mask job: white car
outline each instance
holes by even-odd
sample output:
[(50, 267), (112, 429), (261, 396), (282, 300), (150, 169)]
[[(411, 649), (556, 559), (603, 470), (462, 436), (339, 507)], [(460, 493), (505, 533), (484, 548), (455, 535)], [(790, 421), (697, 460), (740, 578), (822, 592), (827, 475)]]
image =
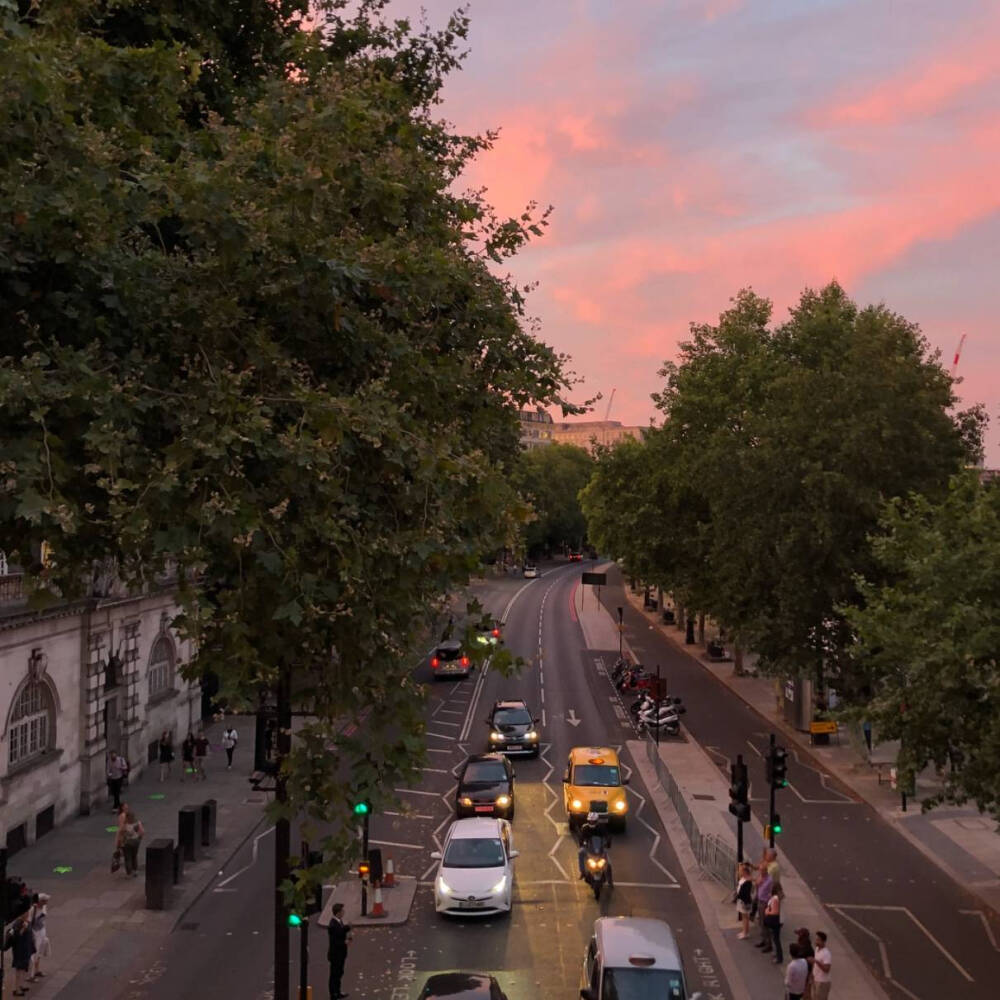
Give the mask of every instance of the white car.
[(450, 826), (441, 852), (434, 851), (430, 856), (440, 862), (434, 882), (435, 906), (439, 914), (465, 915), (492, 915), (510, 912), (512, 902), (513, 860), (520, 853), (513, 849), (511, 824), (506, 820), (492, 817), (459, 819)]
[(523, 568), (523, 577), (533, 579), (538, 577), (538, 571), (536, 565), (526, 564)]

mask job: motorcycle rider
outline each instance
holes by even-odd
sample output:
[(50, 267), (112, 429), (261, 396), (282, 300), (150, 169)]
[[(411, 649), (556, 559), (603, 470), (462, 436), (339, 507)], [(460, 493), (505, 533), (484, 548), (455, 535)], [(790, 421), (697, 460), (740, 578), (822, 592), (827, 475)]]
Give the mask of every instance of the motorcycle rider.
[(597, 812), (589, 812), (579, 831), (580, 838), (578, 855), (579, 875), (581, 880), (585, 878), (585, 867), (586, 857), (588, 853), (603, 855), (606, 860), (606, 878), (609, 886), (613, 886), (612, 870), (610, 858), (608, 854), (611, 844), (611, 837)]

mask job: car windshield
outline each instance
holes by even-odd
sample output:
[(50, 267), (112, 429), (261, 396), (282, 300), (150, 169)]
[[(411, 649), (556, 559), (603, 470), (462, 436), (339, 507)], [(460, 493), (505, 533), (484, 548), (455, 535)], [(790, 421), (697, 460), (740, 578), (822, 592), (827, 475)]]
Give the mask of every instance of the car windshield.
[(512, 709), (499, 709), (494, 714), (493, 720), (495, 725), (531, 725), (532, 719), (527, 710), (520, 708)]
[(605, 1000), (684, 1000), (685, 995), (680, 972), (662, 970), (630, 968), (605, 969), (602, 996)]
[(504, 866), (505, 860), (500, 838), (461, 838), (452, 840), (449, 844), (443, 860), (444, 867), (457, 868), (495, 868)]
[(577, 765), (573, 772), (573, 784), (583, 786), (617, 786), (621, 784), (618, 766), (612, 765)]
[(474, 762), (469, 764), (462, 779), (464, 783), (500, 783), (508, 780), (503, 763), (492, 761)]

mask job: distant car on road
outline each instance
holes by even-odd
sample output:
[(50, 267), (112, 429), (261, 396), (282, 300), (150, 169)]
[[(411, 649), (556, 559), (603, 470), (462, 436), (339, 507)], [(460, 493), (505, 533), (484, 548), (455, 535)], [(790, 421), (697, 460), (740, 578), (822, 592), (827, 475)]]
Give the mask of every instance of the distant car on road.
[(568, 557), (570, 562), (578, 562), (583, 560), (583, 556), (581, 552), (571, 552)]
[(537, 566), (530, 564), (525, 564), (523, 568), (523, 574), (524, 578), (534, 579), (538, 577), (538, 571)]
[(502, 632), (501, 623), (488, 614), (485, 614), (476, 624), (477, 642), (482, 645), (496, 645), (502, 643)]
[(519, 852), (513, 849), (513, 836), (510, 822), (497, 818), (457, 819), (450, 827), (441, 852), (432, 852), (431, 858), (440, 861), (434, 882), (435, 906), (438, 913), (465, 916), (510, 913), (512, 900), (513, 862)]
[(456, 793), (456, 815), (460, 817), (482, 815), (502, 816), (508, 820), (513, 819), (515, 807), (514, 794), (514, 771), (509, 759), (498, 753), (487, 753), (469, 756), (459, 775)]
[(495, 703), (489, 717), (486, 721), (490, 729), (488, 740), (490, 750), (508, 753), (519, 753), (528, 754), (539, 757), (540, 733), (538, 727), (538, 719), (533, 718), (524, 700), (502, 700)]
[(454, 639), (442, 639), (435, 648), (430, 660), (430, 665), (435, 679), (448, 676), (468, 677), (472, 668), (471, 659), (466, 653), (460, 640)]
[(485, 973), (455, 972), (436, 973), (428, 979), (419, 995), (418, 1000), (477, 1000), (508, 1000), (507, 995), (502, 991), (498, 982), (494, 977)]

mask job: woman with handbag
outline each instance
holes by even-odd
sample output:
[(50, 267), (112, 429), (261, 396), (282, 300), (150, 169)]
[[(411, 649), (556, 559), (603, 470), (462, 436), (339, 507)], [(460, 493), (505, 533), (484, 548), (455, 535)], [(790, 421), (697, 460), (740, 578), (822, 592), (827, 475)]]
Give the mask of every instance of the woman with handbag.
[(124, 861), (126, 877), (138, 877), (138, 852), (144, 832), (142, 824), (136, 817), (131, 808), (126, 807), (120, 815), (116, 846), (121, 852)]
[(781, 903), (784, 893), (780, 882), (775, 881), (772, 886), (772, 890), (764, 912), (763, 922), (764, 926), (770, 933), (775, 954), (773, 961), (777, 964), (783, 964), (783, 954), (780, 936), (781, 932)]

